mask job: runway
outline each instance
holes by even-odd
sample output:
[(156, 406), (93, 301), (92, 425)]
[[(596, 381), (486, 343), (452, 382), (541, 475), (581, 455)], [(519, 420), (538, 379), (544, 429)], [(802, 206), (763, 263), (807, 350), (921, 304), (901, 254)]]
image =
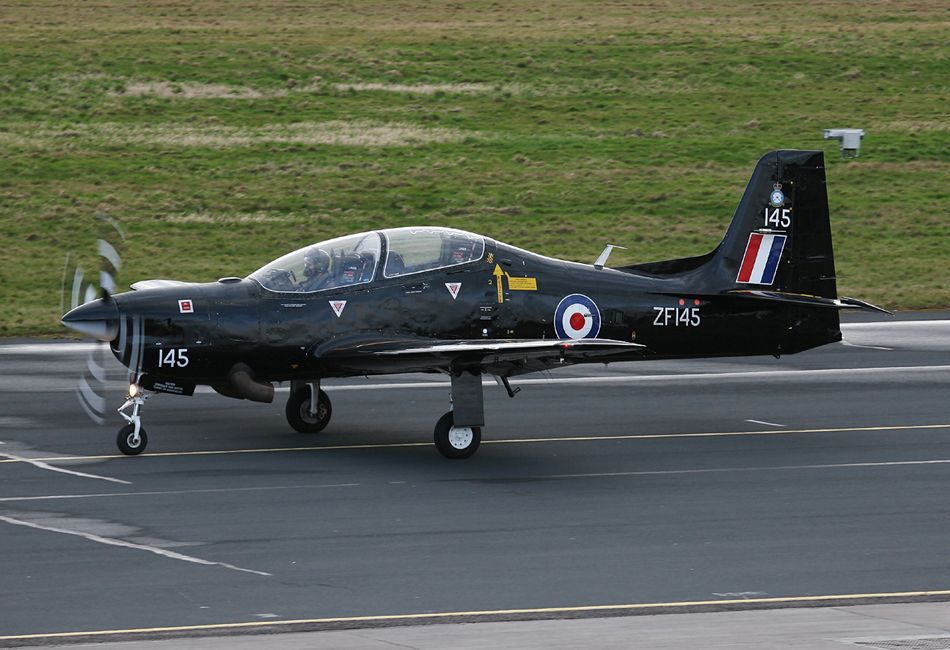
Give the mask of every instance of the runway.
[(829, 603), (950, 598), (950, 313), (927, 313), (847, 322), (844, 342), (789, 357), (582, 366), (511, 382), (523, 390), (512, 400), (499, 388), (486, 388), (486, 426), (481, 450), (470, 461), (445, 461), (431, 446), (432, 426), (448, 406), (448, 384), (437, 375), (347, 379), (324, 383), (333, 401), (333, 420), (324, 434), (293, 434), (283, 417), (285, 392), (270, 405), (251, 404), (201, 392), (190, 398), (159, 395), (145, 405), (150, 448), (142, 457), (121, 457), (114, 446), (118, 415), (101, 428), (88, 421), (72, 392), (85, 352), (77, 344), (16, 342), (0, 347), (0, 646), (88, 638), (41, 635), (114, 631), (123, 638), (162, 636), (164, 627), (190, 634), (368, 625), (444, 621), (636, 613), (662, 603), (671, 611), (757, 604), (780, 607), (841, 594), (850, 598)]

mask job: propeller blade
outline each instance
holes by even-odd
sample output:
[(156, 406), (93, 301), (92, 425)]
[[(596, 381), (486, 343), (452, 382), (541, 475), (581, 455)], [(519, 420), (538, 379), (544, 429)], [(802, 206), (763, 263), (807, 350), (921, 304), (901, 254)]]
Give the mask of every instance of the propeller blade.
[(79, 379), (79, 383), (76, 392), (81, 406), (92, 421), (101, 425), (104, 421), (107, 401), (105, 397), (106, 377), (105, 365), (101, 363), (102, 351), (103, 346), (99, 345), (88, 356), (86, 369)]
[(71, 309), (74, 309), (81, 304), (80, 301), (80, 294), (83, 293), (83, 286), (84, 274), (81, 267), (77, 266), (74, 273), (71, 297)]
[[(98, 287), (93, 279), (87, 279), (84, 269), (67, 254), (64, 264), (61, 292), (61, 308), (65, 308), (68, 296), (70, 310), (61, 318), (64, 325), (100, 342), (90, 352), (86, 361), (86, 366), (79, 377), (76, 392), (80, 405), (93, 422), (101, 425), (105, 420), (107, 406), (106, 389), (108, 382), (107, 362), (110, 354), (103, 342), (119, 339), (119, 351), (125, 361), (125, 347), (129, 332), (125, 317), (119, 312), (117, 303), (110, 295), (116, 291), (116, 278), (122, 264), (118, 248), (126, 239), (118, 220), (100, 212), (95, 217), (100, 223), (100, 236), (97, 240), (97, 251), (99, 259)], [(135, 337), (133, 328), (133, 350), (140, 342), (141, 336)], [(130, 355), (141, 357), (141, 352), (129, 351)], [(71, 283), (67, 292), (67, 283), (71, 277)]]
[(140, 316), (137, 315), (133, 316), (133, 323), (131, 340), (132, 352), (132, 358), (128, 368), (133, 370), (134, 383), (137, 383), (141, 375), (144, 339), (143, 334), (143, 323)]

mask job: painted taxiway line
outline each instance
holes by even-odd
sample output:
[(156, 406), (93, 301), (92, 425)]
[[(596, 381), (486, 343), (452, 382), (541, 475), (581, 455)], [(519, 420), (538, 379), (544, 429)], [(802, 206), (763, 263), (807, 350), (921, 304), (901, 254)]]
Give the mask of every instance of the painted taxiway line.
[(260, 492), (286, 490), (309, 490), (329, 488), (360, 487), (361, 483), (339, 483), (332, 484), (269, 486), (234, 488), (216, 488), (181, 490), (101, 493), (97, 494), (69, 494), (13, 497), (0, 497), (0, 503), (38, 501), (62, 500), (104, 498), (155, 496), (169, 496), (207, 494), (217, 494), (241, 492)]
[[(664, 385), (680, 383), (725, 382), (745, 382), (826, 380), (845, 381), (886, 376), (926, 379), (928, 375), (950, 375), (950, 365), (927, 365), (923, 366), (886, 366), (855, 368), (794, 369), (679, 373), (622, 375), (580, 375), (559, 377), (523, 378), (519, 376), (511, 379), (514, 387), (571, 385), (582, 386), (609, 385)], [(450, 382), (438, 380), (408, 382), (404, 381), (336, 384), (331, 381), (323, 382), (321, 387), (331, 394), (335, 392), (413, 389), (429, 389), (450, 390)], [(43, 387), (44, 392), (75, 392), (75, 385)], [(217, 394), (210, 386), (199, 385), (195, 390), (195, 395), (212, 395)], [(27, 386), (6, 386), (7, 391), (18, 392), (32, 392), (34, 388)], [(481, 382), (483, 387), (489, 388), (497, 385), (493, 379), (486, 379)], [(284, 385), (275, 387), (277, 393), (289, 393), (291, 387)], [(116, 391), (126, 384), (113, 381)], [(570, 370), (575, 366), (567, 366), (562, 370)]]
[(950, 590), (917, 591), (728, 599), (625, 604), (484, 610), (406, 614), (291, 619), (156, 627), (27, 634), (0, 636), (0, 641), (24, 641), (31, 640), (143, 635), (169, 635), (177, 633), (214, 633), (248, 631), (265, 631), (278, 632), (281, 628), (298, 627), (370, 628), (386, 625), (416, 625), (447, 621), (470, 623), (485, 621), (542, 619), (549, 618), (570, 618), (660, 613), (669, 614), (704, 610), (708, 611), (777, 608), (801, 606), (847, 606), (888, 602), (910, 602), (924, 600), (950, 600)]
[(753, 419), (747, 419), (746, 422), (768, 426), (779, 427), (786, 427), (787, 425), (765, 421)]
[[(778, 370), (760, 370), (725, 372), (591, 376), (530, 378), (512, 377), (512, 385), (517, 386), (640, 384), (657, 384), (716, 381), (806, 380), (828, 378), (844, 378), (849, 380), (861, 377), (894, 374), (915, 375), (950, 372), (950, 365), (934, 365), (930, 366), (890, 366), (863, 368), (790, 369)], [(449, 389), (451, 383), (440, 381), (423, 382), (404, 382), (336, 385), (328, 383), (321, 386), (328, 392), (397, 389), (436, 388)], [(483, 380), (482, 387), (494, 387), (497, 383), (493, 380)], [(199, 392), (214, 392), (209, 388), (202, 388)]]
[[(950, 465), (950, 459), (915, 460), (817, 464), (805, 465), (691, 468), (664, 470), (648, 470), (538, 475), (521, 475), (517, 480), (553, 480), (691, 475), (725, 473), (739, 473), (838, 469), (857, 469), (937, 465)], [(67, 494), (9, 497), (0, 497), (0, 503), (92, 499), (105, 499), (129, 497), (139, 498), (151, 496), (161, 497), (200, 494), (221, 494), (237, 492), (307, 490), (323, 488), (364, 487), (363, 482), (326, 485), (295, 485), (184, 490)], [(443, 480), (464, 482), (469, 481), (473, 482), (499, 480), (495, 477), (480, 479), (467, 477)]]
[(77, 537), (101, 544), (143, 551), (171, 559), (209, 566), (217, 566), (236, 571), (269, 577), (273, 574), (244, 568), (221, 562), (210, 561), (161, 548), (98, 535), (90, 533), (40, 524), (11, 517), (0, 515), (0, 521), (13, 525)]
[(894, 461), (844, 463), (801, 465), (737, 467), (707, 468), (680, 469), (674, 470), (643, 470), (637, 471), (540, 475), (523, 476), (519, 478), (529, 480), (550, 480), (561, 479), (631, 477), (647, 476), (686, 475), (697, 474), (786, 471), (793, 470), (809, 470), (888, 467), (926, 465), (945, 465), (950, 464), (950, 459), (930, 459), (926, 460)]
[(5, 458), (5, 461), (0, 460), (0, 462), (16, 462), (29, 464), (39, 469), (56, 472), (79, 477), (100, 480), (122, 484), (131, 485), (131, 482), (119, 479), (93, 474), (85, 473), (58, 467), (49, 464), (44, 460), (58, 460), (56, 459), (32, 459), (6, 453), (0, 453), (0, 458)]
[(865, 349), (869, 349), (887, 351), (892, 351), (895, 349), (890, 347), (878, 346), (862, 344), (854, 343), (847, 340), (843, 340), (839, 343), (847, 347), (851, 347)]
[[(524, 444), (642, 440), (682, 438), (735, 437), (748, 436), (784, 436), (798, 434), (840, 433), (857, 432), (873, 432), (950, 429), (950, 423), (943, 424), (901, 425), (799, 429), (778, 429), (747, 431), (646, 434), (529, 438), (482, 440), (481, 445), (506, 444)], [(432, 442), (388, 443), (274, 448), (165, 452), (148, 453), (132, 457), (119, 454), (84, 456), (61, 456), (31, 460), (38, 461), (87, 461), (117, 459), (140, 459), (178, 457), (292, 452), (311, 452), (423, 447), (432, 447)], [(0, 464), (22, 462), (8, 459), (0, 459)]]
[(840, 323), (840, 329), (844, 332), (851, 330), (882, 329), (893, 329), (908, 326), (913, 328), (942, 327), (950, 327), (950, 320), (946, 319), (924, 319), (922, 320), (898, 320), (845, 323)]
[[(629, 375), (580, 375), (559, 377), (523, 378), (519, 376), (511, 379), (514, 387), (567, 385), (572, 386), (620, 385), (664, 385), (681, 383), (726, 382), (802, 381), (819, 380), (849, 381), (886, 376), (926, 379), (928, 375), (940, 374), (950, 376), (950, 365), (926, 365), (922, 366), (885, 366), (858, 368), (843, 368), (760, 370), (721, 372), (708, 372), (649, 374), (649, 370), (643, 374)], [(321, 387), (331, 394), (336, 392), (414, 389), (429, 389), (450, 390), (450, 382), (440, 380), (334, 384), (332, 380), (323, 382)], [(75, 386), (52, 386), (42, 389), (46, 392), (74, 392)], [(196, 386), (195, 395), (212, 395), (217, 394), (210, 386)], [(486, 379), (482, 381), (482, 387), (491, 388), (497, 385), (493, 379)], [(275, 387), (277, 393), (289, 393), (291, 387), (284, 385)], [(31, 392), (33, 388), (6, 387), (11, 391)], [(116, 390), (127, 384), (113, 383)], [(573, 365), (557, 371), (573, 369)]]

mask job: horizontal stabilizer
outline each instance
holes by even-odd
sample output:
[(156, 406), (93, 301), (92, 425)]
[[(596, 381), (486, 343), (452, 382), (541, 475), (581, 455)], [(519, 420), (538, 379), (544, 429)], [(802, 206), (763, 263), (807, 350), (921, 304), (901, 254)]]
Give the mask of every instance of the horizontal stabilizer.
[(727, 291), (723, 295), (765, 300), (775, 302), (842, 309), (859, 309), (869, 311), (874, 311), (891, 314), (888, 310), (857, 299), (844, 297), (838, 298), (827, 298), (810, 295), (776, 291), (750, 290), (738, 289)]

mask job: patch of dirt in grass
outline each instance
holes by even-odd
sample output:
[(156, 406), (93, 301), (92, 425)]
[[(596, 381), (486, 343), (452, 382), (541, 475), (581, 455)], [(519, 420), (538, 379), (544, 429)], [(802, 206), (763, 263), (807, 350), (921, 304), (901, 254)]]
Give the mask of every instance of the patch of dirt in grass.
[(323, 145), (370, 147), (406, 146), (434, 143), (459, 142), (466, 138), (479, 137), (480, 133), (444, 128), (424, 127), (403, 123), (379, 123), (357, 120), (351, 121), (304, 122), (284, 124), (271, 124), (258, 127), (200, 126), (177, 123), (132, 125), (115, 123), (76, 125), (67, 129), (54, 129), (44, 124), (0, 133), (0, 143), (30, 148), (78, 142), (88, 145), (111, 146), (133, 145), (226, 148), (259, 146), (268, 144)]
[(897, 120), (886, 123), (885, 128), (910, 132), (933, 131), (945, 131), (950, 130), (950, 121), (918, 120)]
[(333, 84), (333, 88), (340, 91), (380, 91), (398, 93), (407, 93), (425, 95), (433, 95), (437, 93), (456, 94), (483, 94), (493, 92), (500, 92), (516, 94), (521, 92), (522, 86), (515, 84), (507, 84), (500, 87), (494, 84), (484, 83), (426, 83), (410, 84), (362, 82), (360, 83), (341, 83)]
[(154, 81), (152, 82), (126, 82), (122, 91), (109, 93), (113, 96), (153, 96), (171, 98), (197, 99), (218, 98), (243, 99), (255, 99), (287, 95), (285, 91), (277, 91), (265, 93), (252, 88), (228, 86), (223, 84), (179, 83), (164, 81)]
[(219, 213), (204, 211), (180, 215), (171, 215), (163, 217), (163, 221), (179, 224), (193, 223), (206, 224), (240, 224), (263, 223), (280, 223), (297, 222), (306, 220), (313, 221), (319, 219), (321, 215), (314, 214), (308, 215), (293, 213), (270, 213), (261, 211), (252, 213)]

